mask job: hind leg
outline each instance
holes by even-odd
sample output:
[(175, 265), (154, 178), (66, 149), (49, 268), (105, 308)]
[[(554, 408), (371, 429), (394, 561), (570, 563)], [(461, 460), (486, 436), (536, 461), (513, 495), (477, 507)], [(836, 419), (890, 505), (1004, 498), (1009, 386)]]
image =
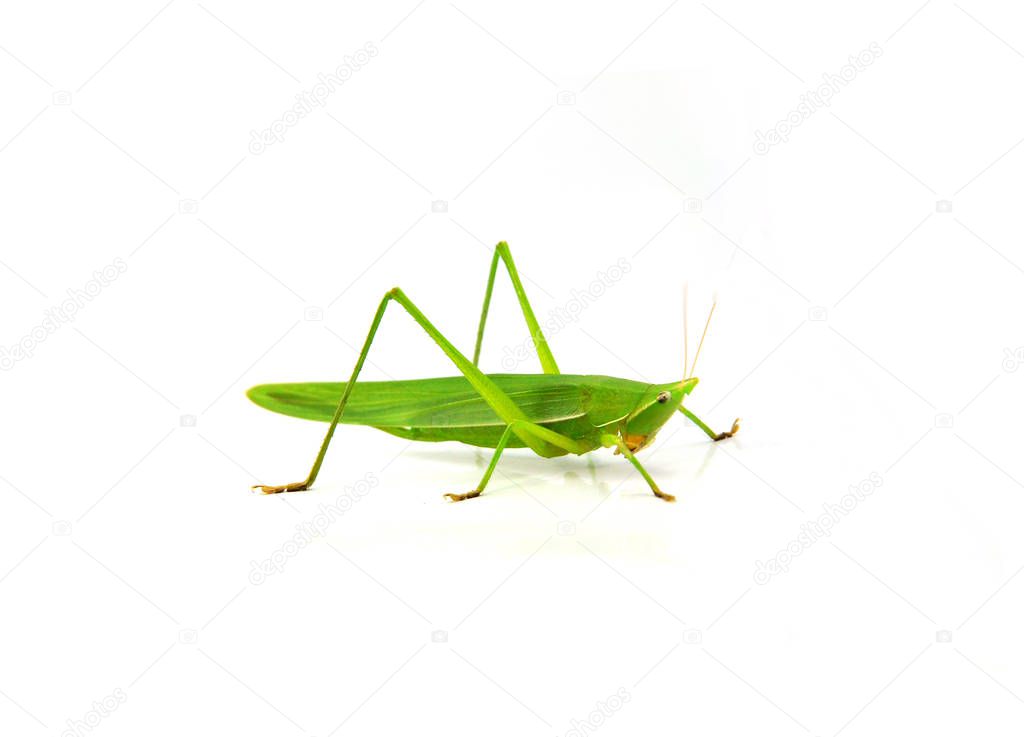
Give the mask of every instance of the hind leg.
[[(469, 492), (462, 494), (447, 493), (443, 495), (453, 502), (462, 501), (480, 496), (488, 483), (506, 446), (513, 434), (522, 435), (532, 435), (538, 442), (550, 444), (556, 449), (578, 454), (583, 453), (590, 449), (589, 445), (560, 434), (531, 422), (516, 420), (507, 426), (496, 446), (495, 451), (481, 481), (476, 488)], [(542, 455), (556, 455), (549, 452)]]
[(355, 366), (336, 409), (313, 465), (304, 481), (278, 486), (257, 485), (252, 488), (267, 494), (307, 490), (313, 484), (318, 474), (338, 423), (341, 418), (366, 359), (388, 304), (392, 301), (398, 302), (414, 320), (434, 341), (451, 360), (473, 387), (495, 412), (525, 444), (539, 454), (544, 456), (550, 446), (544, 436), (544, 432), (560, 438), (557, 433), (538, 427), (543, 433), (535, 431), (527, 432), (524, 426), (517, 425), (515, 421), (522, 421), (529, 425), (528, 418), (515, 402), (488, 377), (484, 374), (445, 337), (397, 286), (385, 294), (378, 308)]

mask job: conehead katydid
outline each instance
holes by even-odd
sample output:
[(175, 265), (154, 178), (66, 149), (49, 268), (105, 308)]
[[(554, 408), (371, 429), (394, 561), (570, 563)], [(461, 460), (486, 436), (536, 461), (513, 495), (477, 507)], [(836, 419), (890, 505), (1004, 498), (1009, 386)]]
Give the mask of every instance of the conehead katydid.
[[(478, 486), (465, 494), (444, 494), (452, 502), (480, 496), (489, 481), (505, 448), (528, 448), (541, 457), (552, 458), (569, 454), (581, 455), (602, 448), (613, 448), (636, 468), (656, 496), (671, 502), (675, 497), (662, 491), (634, 454), (650, 444), (658, 431), (678, 410), (715, 441), (730, 437), (740, 429), (737, 419), (729, 432), (717, 433), (682, 405), (699, 381), (692, 375), (704, 336), (688, 371), (688, 352), (684, 360), (684, 377), (681, 381), (653, 384), (605, 376), (561, 374), (528, 299), (506, 242), (498, 243), (492, 258), (472, 361), (459, 351), (397, 286), (387, 292), (381, 301), (349, 380), (343, 383), (295, 383), (258, 385), (247, 392), (248, 397), (263, 408), (294, 417), (330, 423), (308, 477), (300, 482), (278, 486), (257, 485), (252, 488), (267, 493), (309, 490), (317, 477), (338, 423), (370, 426), (409, 440), (432, 442), (449, 440), (495, 450)], [(413, 380), (357, 382), (384, 314), (391, 301), (399, 304), (442, 350), (460, 372), (459, 376)], [(543, 370), (543, 374), (484, 374), (477, 366), (499, 261), (505, 264)]]

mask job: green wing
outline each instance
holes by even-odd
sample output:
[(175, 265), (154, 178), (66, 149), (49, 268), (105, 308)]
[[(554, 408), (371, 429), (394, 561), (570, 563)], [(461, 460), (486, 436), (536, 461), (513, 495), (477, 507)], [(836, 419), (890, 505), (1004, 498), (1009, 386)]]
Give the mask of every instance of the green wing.
[[(341, 422), (382, 428), (456, 428), (504, 426), (503, 422), (463, 376), (400, 381), (358, 382), (354, 388)], [(489, 375), (533, 423), (547, 424), (584, 417), (590, 390), (580, 377), (561, 375)], [(254, 387), (247, 392), (248, 397), (260, 406), (278, 413), (309, 420), (330, 421), (346, 385), (338, 382), (328, 383), (309, 383), (267, 384)]]

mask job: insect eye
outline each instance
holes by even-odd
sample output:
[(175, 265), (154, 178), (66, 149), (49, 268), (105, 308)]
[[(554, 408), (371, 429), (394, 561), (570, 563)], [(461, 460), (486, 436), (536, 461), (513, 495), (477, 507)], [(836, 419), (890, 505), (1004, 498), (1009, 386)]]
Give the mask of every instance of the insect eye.
[(656, 399), (657, 402), (663, 404), (668, 401), (670, 397), (670, 393), (666, 391), (662, 391), (664, 392), (659, 393)]

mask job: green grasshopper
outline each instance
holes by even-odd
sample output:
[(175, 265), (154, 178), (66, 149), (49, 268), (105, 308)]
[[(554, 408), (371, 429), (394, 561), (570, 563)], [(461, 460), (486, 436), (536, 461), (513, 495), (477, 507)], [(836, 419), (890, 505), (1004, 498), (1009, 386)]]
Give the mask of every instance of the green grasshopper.
[[(267, 494), (307, 490), (315, 481), (338, 423), (370, 426), (405, 439), (430, 442), (454, 441), (495, 450), (478, 487), (464, 494), (444, 494), (452, 502), (477, 497), (484, 491), (505, 448), (528, 448), (541, 457), (552, 458), (570, 454), (582, 455), (601, 448), (613, 448), (634, 466), (657, 497), (672, 502), (676, 497), (662, 491), (634, 454), (649, 445), (663, 425), (679, 410), (715, 441), (733, 436), (740, 427), (737, 419), (729, 432), (717, 433), (682, 405), (699, 381), (689, 370), (680, 382), (652, 384), (605, 376), (561, 374), (528, 300), (506, 242), (498, 243), (492, 260), (472, 360), (468, 359), (432, 324), (399, 287), (386, 292), (376, 312), (348, 383), (296, 383), (259, 385), (248, 390), (247, 396), (259, 406), (289, 416), (330, 423), (310, 472), (304, 481), (280, 486), (257, 485), (252, 488)], [(399, 303), (459, 369), (461, 376), (412, 380), (356, 382), (389, 302)], [(485, 374), (477, 367), (499, 260), (505, 264), (543, 370), (544, 374)], [(694, 367), (707, 331), (707, 323), (694, 359)]]

